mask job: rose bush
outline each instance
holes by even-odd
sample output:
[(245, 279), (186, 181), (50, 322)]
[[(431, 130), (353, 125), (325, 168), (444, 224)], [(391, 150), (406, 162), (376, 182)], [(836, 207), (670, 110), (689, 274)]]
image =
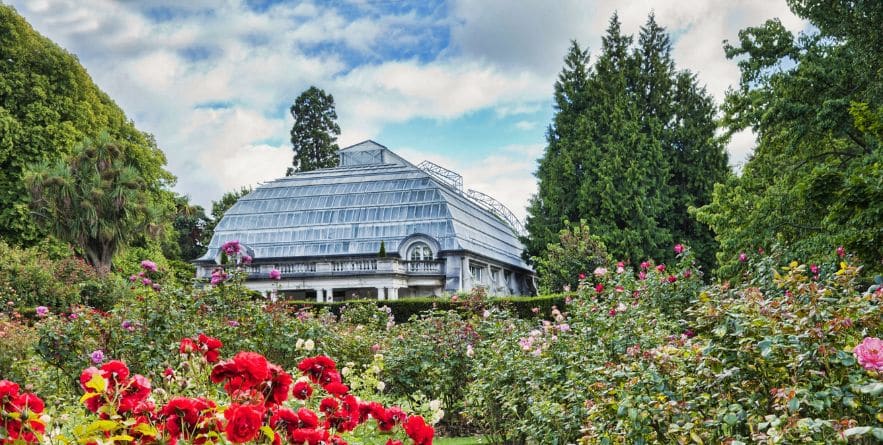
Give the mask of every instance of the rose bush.
[[(241, 351), (228, 360), (219, 360), (217, 353), (222, 344), (221, 340), (203, 335), (196, 338), (185, 338), (180, 341), (181, 367), (191, 373), (185, 380), (176, 380), (174, 370), (166, 370), (162, 388), (156, 388), (148, 378), (131, 372), (124, 362), (116, 360), (83, 370), (78, 380), (83, 393), (80, 400), (94, 417), (70, 428), (70, 437), (60, 433), (45, 440), (69, 443), (105, 443), (124, 442), (141, 444), (185, 442), (199, 444), (262, 442), (277, 444), (344, 445), (348, 443), (401, 443), (405, 439), (417, 445), (431, 445), (435, 432), (422, 416), (407, 413), (400, 408), (360, 399), (350, 392), (333, 360), (323, 355), (305, 358), (296, 365), (300, 375), (296, 382), (293, 376), (258, 353)], [(0, 380), (0, 421), (3, 443), (39, 443), (46, 432), (43, 401), (31, 393), (19, 393), (18, 384)], [(223, 386), (223, 393), (200, 384), (200, 395), (171, 395), (191, 380), (209, 381)]]
[(597, 382), (585, 396), (590, 407), (582, 443), (644, 443), (661, 442), (684, 443), (827, 443), (851, 441), (873, 443), (883, 439), (883, 380), (875, 365), (878, 352), (874, 335), (879, 335), (883, 293), (858, 291), (859, 269), (844, 263), (825, 266), (814, 271), (807, 265), (794, 262), (772, 275), (773, 290), (763, 291), (746, 280), (736, 289), (725, 285), (712, 286), (700, 294), (686, 315), (691, 324), (689, 333), (670, 337), (664, 344), (624, 354), (598, 371)]

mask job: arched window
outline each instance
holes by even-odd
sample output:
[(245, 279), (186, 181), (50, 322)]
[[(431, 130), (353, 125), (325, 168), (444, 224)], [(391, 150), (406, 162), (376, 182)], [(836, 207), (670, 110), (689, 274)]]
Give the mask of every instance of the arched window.
[(433, 254), (431, 248), (426, 243), (422, 242), (417, 242), (410, 246), (408, 258), (412, 261), (428, 261), (433, 259)]

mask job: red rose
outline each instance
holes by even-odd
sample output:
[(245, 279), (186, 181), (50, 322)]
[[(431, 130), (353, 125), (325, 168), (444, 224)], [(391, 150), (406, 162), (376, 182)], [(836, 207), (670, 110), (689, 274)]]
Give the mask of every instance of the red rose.
[(313, 389), (311, 384), (307, 382), (303, 381), (299, 381), (294, 384), (293, 393), (294, 397), (300, 400), (306, 400), (312, 395)]
[(284, 428), (287, 432), (297, 427), (299, 423), (299, 419), (297, 414), (289, 408), (279, 408), (274, 411), (269, 421), (269, 426), (273, 429)]
[(210, 363), (215, 363), (219, 360), (220, 352), (217, 350), (224, 345), (219, 339), (207, 336), (203, 333), (199, 333), (198, 340), (201, 349), (203, 350), (206, 361)]
[(388, 440), (385, 445), (403, 445), (403, 443), (399, 440), (388, 439)]
[(260, 432), (264, 411), (262, 407), (258, 405), (243, 405), (233, 404), (225, 411), (224, 416), (227, 420), (225, 431), (227, 438), (234, 443), (243, 443), (248, 442), (256, 438)]
[(218, 349), (224, 345), (219, 339), (208, 336), (201, 332), (198, 336), (198, 341), (200, 345), (208, 349)]
[(271, 377), (267, 391), (265, 391), (265, 400), (267, 405), (277, 405), (282, 403), (288, 398), (288, 394), (293, 378), (280, 367), (271, 363), (269, 366)]
[(244, 380), (242, 389), (250, 388), (259, 384), (269, 378), (269, 364), (265, 357), (257, 353), (251, 352), (239, 352), (233, 357), (233, 361), (239, 369), (240, 373)]
[(114, 360), (108, 362), (101, 366), (102, 376), (108, 379), (109, 386), (113, 387), (117, 384), (121, 384), (127, 380), (130, 374), (129, 370), (125, 363), (118, 360)]
[(211, 383), (219, 383), (239, 375), (240, 371), (239, 366), (231, 360), (226, 360), (217, 364), (213, 367), (210, 376)]
[(315, 357), (306, 358), (298, 364), (298, 369), (305, 375), (309, 376), (313, 382), (318, 382), (322, 379), (322, 384), (330, 383), (331, 380), (325, 381), (324, 377), (326, 373), (332, 372), (336, 371), (336, 363), (330, 358), (324, 355), (320, 355)]
[(317, 428), (319, 420), (317, 414), (309, 409), (305, 408), (301, 408), (297, 410), (297, 415), (299, 419), (299, 426), (302, 428)]
[(0, 404), (5, 400), (11, 399), (18, 396), (20, 388), (18, 384), (15, 383), (8, 380), (0, 380)]
[(120, 413), (124, 413), (132, 410), (142, 402), (150, 395), (151, 389), (151, 385), (149, 380), (143, 376), (139, 375), (134, 375), (127, 385), (123, 390), (121, 394), (118, 411)]
[(339, 397), (341, 397), (347, 394), (350, 388), (346, 385), (338, 382), (333, 382), (324, 386), (324, 389), (330, 394)]
[(34, 394), (29, 393), (25, 393), (17, 396), (12, 403), (12, 405), (15, 409), (15, 411), (21, 412), (26, 409), (32, 413), (39, 414), (44, 411), (44, 402), (39, 397)]
[(434, 434), (434, 429), (430, 426), (426, 424), (424, 419), (420, 416), (409, 416), (405, 423), (404, 427), (406, 434), (414, 441), (415, 445), (431, 445)]
[(180, 354), (187, 354), (191, 353), (197, 349), (195, 342), (190, 338), (184, 338), (180, 340), (179, 351)]
[(321, 374), (319, 381), (320, 385), (327, 385), (333, 383), (341, 383), (342, 381), (340, 374), (336, 371), (331, 370), (327, 370)]
[(323, 442), (328, 440), (329, 436), (329, 431), (322, 429), (304, 429), (297, 429), (292, 432), (291, 439), (294, 444), (299, 444), (318, 445)]
[(405, 412), (399, 407), (389, 407), (386, 411), (389, 415), (391, 420), (395, 423), (400, 423), (404, 421), (407, 416)]
[(323, 398), (320, 403), (320, 411), (330, 415), (335, 412), (339, 409), (339, 404), (337, 400), (333, 398)]

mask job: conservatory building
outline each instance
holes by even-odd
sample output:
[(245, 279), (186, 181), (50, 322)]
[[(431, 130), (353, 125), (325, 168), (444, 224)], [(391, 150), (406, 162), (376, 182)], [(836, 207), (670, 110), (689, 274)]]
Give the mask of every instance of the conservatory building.
[[(336, 301), (358, 298), (395, 299), (416, 296), (435, 296), (482, 287), (491, 295), (529, 295), (535, 293), (535, 272), (521, 258), (523, 247), (518, 238), (523, 228), (511, 212), (491, 197), (473, 190), (463, 190), (462, 176), (429, 162), (415, 166), (378, 143), (366, 141), (339, 151), (340, 166), (298, 173), (259, 186), (229, 209), (217, 225), (207, 253), (195, 262), (199, 278), (208, 278), (221, 260), (220, 247), (227, 241), (238, 240), (254, 260), (245, 266), (247, 287), (261, 292), (299, 300)], [(274, 270), (281, 272), (281, 279), (271, 281), (269, 273)]]

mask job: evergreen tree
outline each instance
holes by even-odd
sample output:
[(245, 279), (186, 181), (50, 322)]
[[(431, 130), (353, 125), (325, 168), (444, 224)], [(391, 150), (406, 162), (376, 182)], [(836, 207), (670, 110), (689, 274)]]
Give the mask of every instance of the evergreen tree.
[(335, 141), (341, 130), (336, 122), (337, 117), (333, 96), (318, 88), (311, 86), (298, 97), (290, 108), (290, 112), (295, 121), (291, 131), (291, 142), (294, 153), (293, 166), (288, 168), (286, 175), (291, 175), (297, 172), (309, 171), (317, 169), (337, 166), (339, 161), (337, 153), (339, 148)]
[(555, 111), (554, 121), (547, 130), (547, 145), (535, 175), (542, 186), (529, 203), (526, 227), (530, 235), (522, 240), (526, 246), (525, 257), (529, 259), (543, 254), (549, 244), (557, 241), (559, 232), (568, 220), (579, 221), (575, 193), (582, 179), (583, 169), (580, 159), (581, 150), (572, 146), (581, 142), (577, 135), (578, 128), (587, 105), (586, 100), (587, 83), (589, 78), (588, 51), (582, 49), (576, 41), (572, 41), (571, 46), (565, 60), (565, 66), (554, 85)]
[[(689, 207), (707, 203), (713, 184), (727, 177), (726, 155), (721, 141), (715, 138), (714, 104), (690, 72), (676, 72), (669, 37), (650, 14), (634, 48), (632, 37), (622, 33), (619, 18), (615, 13), (611, 18), (600, 52), (593, 67), (582, 67), (585, 81), (573, 82), (573, 47), (556, 88), (556, 114), (546, 149), (538, 170), (539, 188), (529, 207), (527, 252), (532, 256), (541, 256), (551, 237), (563, 228), (563, 220), (586, 220), (593, 233), (601, 239), (614, 257), (636, 262), (650, 257), (665, 260), (673, 255), (670, 246), (676, 241), (700, 245), (705, 265), (713, 259), (713, 239), (707, 228), (698, 224), (688, 212)], [(584, 88), (568, 95), (579, 99), (579, 107), (562, 107), (558, 90)], [(588, 54), (581, 52), (582, 60), (588, 60)]]

